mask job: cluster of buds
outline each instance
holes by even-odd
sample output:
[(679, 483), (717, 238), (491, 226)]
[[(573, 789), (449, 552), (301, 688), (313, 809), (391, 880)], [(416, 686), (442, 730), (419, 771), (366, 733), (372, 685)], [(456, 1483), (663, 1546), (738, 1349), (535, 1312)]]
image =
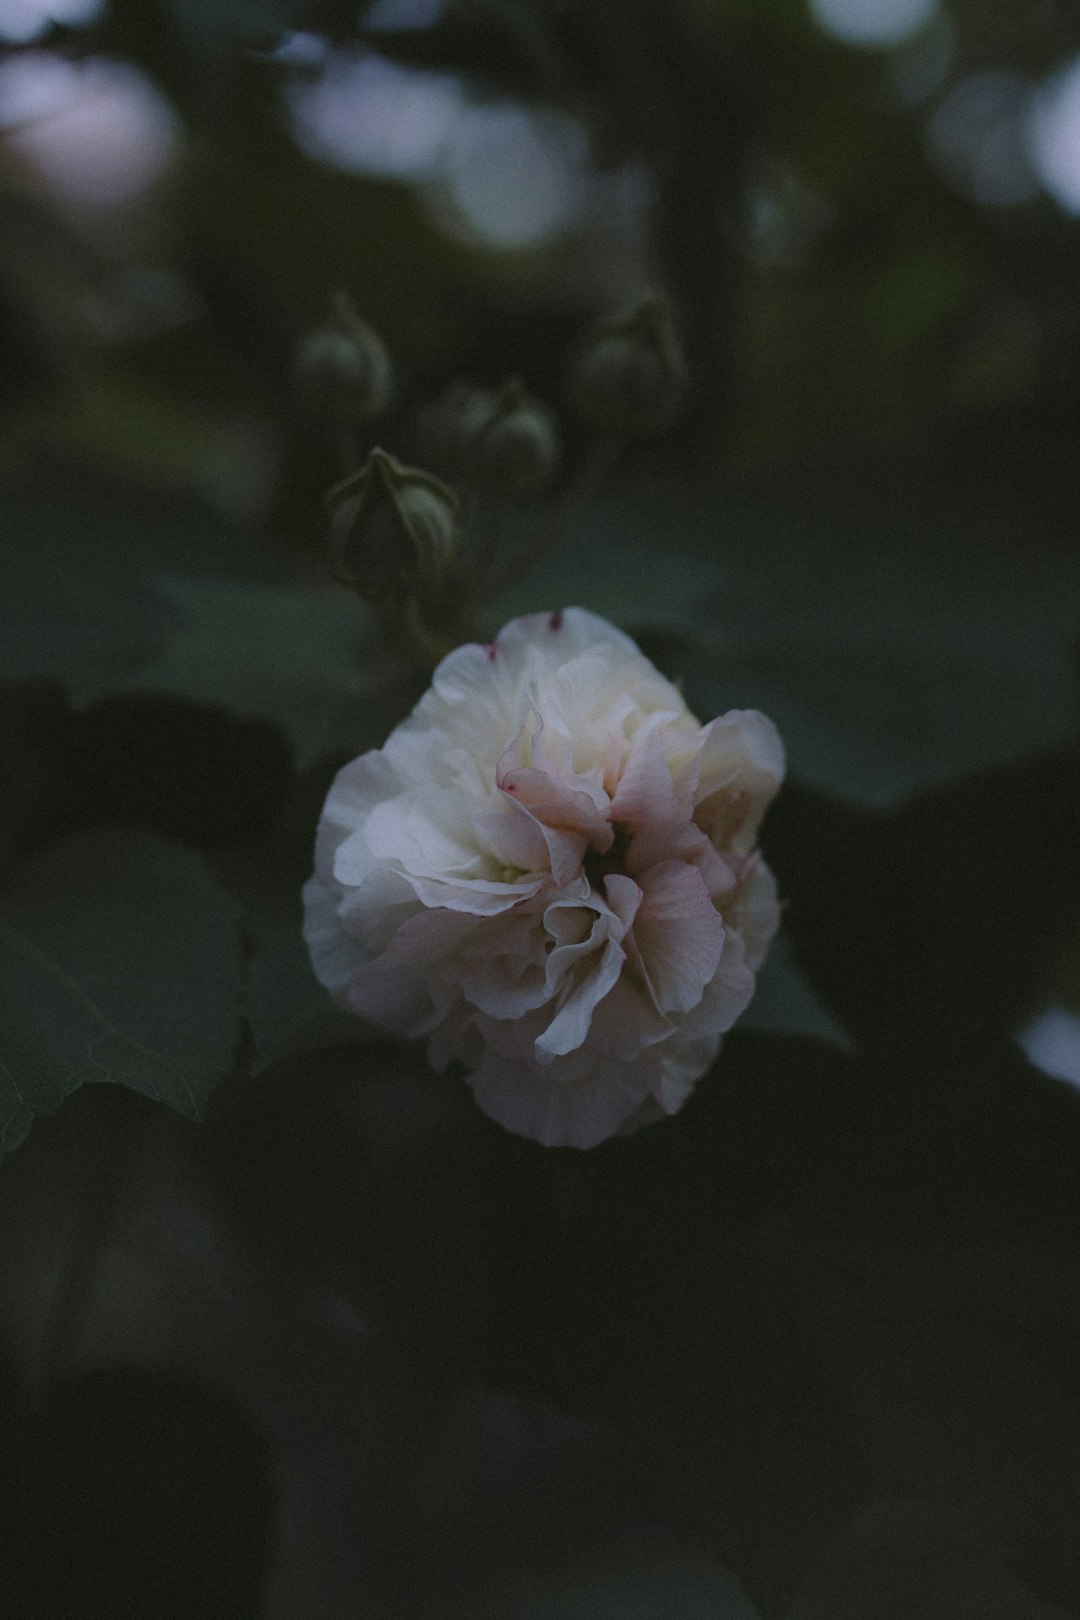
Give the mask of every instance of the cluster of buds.
[[(444, 650), (468, 634), (471, 608), (508, 579), (488, 580), (500, 544), (507, 503), (539, 495), (555, 484), (563, 458), (556, 414), (514, 378), (496, 389), (459, 381), (420, 413), (414, 428), (427, 459), (450, 479), (450, 484), (375, 447), (358, 468), (359, 433), (386, 410), (392, 390), (391, 364), (384, 343), (340, 295), (334, 322), (309, 334), (298, 350), (295, 375), (302, 396), (312, 413), (340, 431), (354, 470), (328, 494), (334, 576), (382, 612), (387, 625), (409, 625), (419, 646)], [(557, 541), (622, 442), (663, 432), (676, 418), (684, 403), (688, 375), (682, 351), (663, 302), (652, 298), (625, 315), (594, 328), (572, 355), (567, 368), (567, 401), (591, 433), (586, 451), (564, 484), (551, 521), (523, 546), (516, 573)]]
[(458, 382), (423, 412), (418, 430), (429, 454), (461, 487), (511, 498), (537, 495), (553, 484), (561, 459), (561, 446), (554, 412), (530, 395), (516, 378), (495, 391)]

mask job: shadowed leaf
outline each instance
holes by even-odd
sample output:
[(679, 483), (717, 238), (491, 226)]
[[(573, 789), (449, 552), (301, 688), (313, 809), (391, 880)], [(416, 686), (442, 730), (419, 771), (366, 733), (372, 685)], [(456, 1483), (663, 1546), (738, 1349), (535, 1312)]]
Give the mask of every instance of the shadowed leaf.
[(239, 1033), (240, 956), (232, 905), (197, 855), (147, 834), (102, 828), (49, 849), (21, 869), (0, 899), (0, 1145), (9, 1146), (20, 1138), (35, 1113), (52, 1111), (75, 1089), (89, 1081), (120, 1082), (191, 1117), (201, 1116), (213, 1086), (228, 1069)]

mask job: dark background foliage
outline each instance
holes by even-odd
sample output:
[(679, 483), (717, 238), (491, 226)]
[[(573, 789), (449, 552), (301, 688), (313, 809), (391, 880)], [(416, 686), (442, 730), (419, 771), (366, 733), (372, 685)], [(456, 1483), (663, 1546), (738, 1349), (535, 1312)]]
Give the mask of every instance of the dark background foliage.
[[(0, 1493), (4, 1613), (16, 1616), (470, 1616), (504, 1620), (1050, 1619), (1080, 1612), (1080, 1290), (1080, 762), (1077, 755), (1080, 102), (1076, 11), (1039, 0), (405, 0), (71, 0), (53, 5), (0, 3), (0, 1132)], [(323, 501), (341, 452), (294, 387), (295, 346), (343, 290), (392, 349), (397, 383), (378, 439), (405, 459), (422, 453), (416, 413), (449, 381), (518, 378), (561, 413), (567, 488), (589, 447), (563, 396), (566, 360), (589, 323), (660, 287), (688, 354), (690, 392), (678, 423), (628, 448), (534, 572), (481, 607), (484, 623), (577, 600), (627, 627), (705, 718), (733, 704), (761, 707), (781, 725), (792, 773), (763, 830), (785, 902), (785, 925), (753, 1006), (680, 1117), (584, 1155), (514, 1139), (477, 1113), (465, 1088), (333, 1012), (310, 974), (297, 927), (317, 811), (337, 765), (382, 740), (416, 696), (418, 676), (383, 656), (367, 609), (329, 579)]]

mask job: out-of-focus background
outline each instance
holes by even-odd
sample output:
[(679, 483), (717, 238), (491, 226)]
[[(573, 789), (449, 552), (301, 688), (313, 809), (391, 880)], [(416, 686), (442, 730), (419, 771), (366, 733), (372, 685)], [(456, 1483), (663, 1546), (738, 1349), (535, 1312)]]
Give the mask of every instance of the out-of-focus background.
[[(397, 454), (416, 452), (415, 413), (449, 382), (514, 377), (561, 410), (566, 354), (588, 324), (659, 290), (670, 299), (691, 366), (691, 395), (676, 428), (625, 457), (602, 502), (529, 599), (578, 598), (637, 628), (664, 620), (724, 651), (728, 683), (776, 710), (803, 773), (872, 801), (1068, 734), (1073, 714), (1064, 657), (1074, 581), (1077, 212), (1080, 208), (1080, 25), (1069, 6), (1009, 0), (973, 5), (915, 0), (695, 0), (617, 5), (549, 1), (206, 4), (4, 0), (0, 81), (4, 465), (31, 504), (94, 502), (88, 483), (192, 498), (226, 522), (317, 558), (324, 538), (323, 494), (341, 467), (292, 386), (294, 346), (343, 290), (389, 345), (396, 364), (392, 409), (377, 433)], [(63, 614), (51, 619), (54, 670), (11, 585), (10, 675), (60, 673), (96, 692), (142, 668), (130, 645), (109, 656), (63, 646)], [(55, 517), (47, 560), (35, 538), (36, 562), (69, 573)], [(581, 431), (563, 415), (571, 466)], [(158, 572), (175, 562), (159, 532)]]
[[(1076, 740), (1080, 567), (1080, 11), (1060, 0), (0, 0), (0, 914), (92, 949), (135, 916), (188, 905), (227, 968), (226, 907), (241, 907), (246, 1024), (235, 1062), (228, 1013), (195, 984), (210, 947), (131, 956), (131, 1000), (191, 1010), (205, 1095), (231, 1070), (203, 1127), (116, 1088), (88, 1085), (55, 1113), (79, 1064), (50, 1056), (28, 1096), (0, 1082), (4, 1144), (22, 1143), (0, 1169), (0, 1335), (12, 1393), (1, 1479), (24, 1552), (10, 1579), (19, 1615), (507, 1616), (507, 1620), (1056, 1616), (1077, 1612), (1074, 1148), (1080, 1061)], [(659, 432), (627, 443), (556, 549), (481, 609), (485, 622), (578, 601), (630, 629), (705, 718), (732, 704), (764, 708), (786, 737), (793, 780), (765, 831), (787, 906), (784, 934), (717, 1089), (671, 1126), (579, 1161), (512, 1143), (445, 1095), (407, 1054), (367, 1049), (365, 1077), (305, 965), (296, 912), (318, 806), (335, 764), (384, 738), (412, 694), (379, 664), (367, 608), (330, 579), (325, 493), (343, 474), (342, 447), (297, 385), (296, 350), (345, 298), (388, 346), (394, 386), (366, 442), (423, 462), (425, 407), (450, 385), (520, 382), (557, 414), (563, 447), (556, 503), (590, 449), (567, 392), (567, 370), (592, 324), (662, 294), (687, 358), (685, 409)], [(515, 543), (544, 519), (543, 498), (512, 514)]]

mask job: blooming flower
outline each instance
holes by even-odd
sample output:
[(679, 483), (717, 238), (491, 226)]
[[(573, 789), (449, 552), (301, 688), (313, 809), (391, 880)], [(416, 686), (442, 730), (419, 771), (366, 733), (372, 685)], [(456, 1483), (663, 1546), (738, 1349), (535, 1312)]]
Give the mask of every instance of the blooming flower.
[(575, 608), (513, 620), (489, 646), (462, 645), (441, 661), (428, 692), (382, 748), (364, 754), (340, 770), (324, 806), (316, 843), (316, 872), (305, 888), (305, 934), (317, 976), (343, 1006), (389, 1030), (425, 1039), (434, 1067), (460, 1062), (481, 1108), (511, 1130), (550, 1145), (586, 1146), (680, 1109), (754, 991), (754, 977), (779, 922), (775, 883), (754, 845), (758, 825), (783, 776), (783, 749), (773, 723), (755, 711), (733, 711), (703, 726), (629, 638), (597, 615)]

